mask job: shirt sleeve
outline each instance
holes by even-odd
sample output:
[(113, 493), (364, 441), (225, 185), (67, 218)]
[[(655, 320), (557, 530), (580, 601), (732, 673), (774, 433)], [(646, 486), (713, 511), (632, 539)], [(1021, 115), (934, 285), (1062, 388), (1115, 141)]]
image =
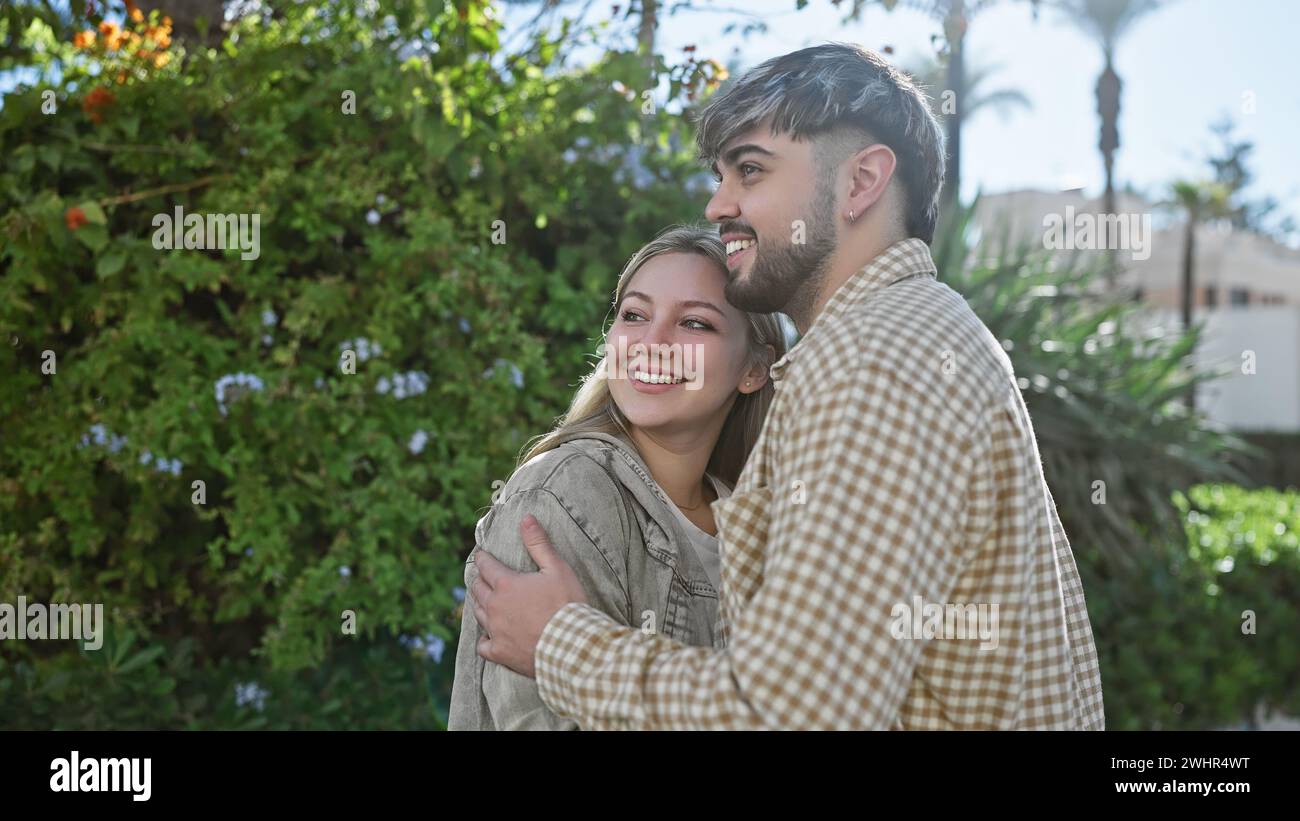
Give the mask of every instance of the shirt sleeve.
[(1049, 488), (1047, 495), (1056, 560), (1062, 580), (1062, 592), (1066, 609), (1068, 635), (1073, 664), (1079, 714), (1077, 727), (1088, 730), (1105, 730), (1104, 709), (1099, 663), (1082, 586), (1069, 541), (1059, 517)]
[[(916, 596), (941, 602), (955, 583), (954, 541), (958, 533), (969, 466), (958, 420), (943, 397), (914, 389), (903, 376), (865, 366), (818, 392), (817, 402), (788, 415), (779, 460), (793, 466), (779, 481), (799, 480), (803, 493), (772, 492), (763, 577), (749, 601), (736, 608), (727, 649), (695, 648), (622, 626), (588, 606), (572, 603), (561, 609), (546, 626), (534, 656), (540, 696), (557, 715), (572, 717), (586, 728), (621, 729), (890, 728), (909, 687), (923, 643), (894, 637), (895, 605), (910, 605)], [(728, 533), (720, 533), (726, 562)]]

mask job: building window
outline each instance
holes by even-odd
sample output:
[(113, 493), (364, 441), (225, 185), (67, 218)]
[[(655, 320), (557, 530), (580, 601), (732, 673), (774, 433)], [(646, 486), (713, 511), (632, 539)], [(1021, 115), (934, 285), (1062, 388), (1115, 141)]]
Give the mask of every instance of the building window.
[(1250, 303), (1250, 293), (1248, 289), (1244, 288), (1232, 288), (1229, 293), (1230, 297), (1230, 304), (1233, 306), (1248, 306)]
[(1218, 304), (1218, 291), (1217, 286), (1206, 286), (1204, 289), (1204, 303), (1206, 307), (1216, 307)]

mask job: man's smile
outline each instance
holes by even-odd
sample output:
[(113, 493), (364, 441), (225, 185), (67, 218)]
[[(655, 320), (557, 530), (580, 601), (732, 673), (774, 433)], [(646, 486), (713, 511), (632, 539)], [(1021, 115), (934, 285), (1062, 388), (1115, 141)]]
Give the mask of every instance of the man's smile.
[(727, 264), (729, 269), (738, 269), (742, 261), (756, 246), (756, 239), (751, 235), (731, 233), (722, 236), (721, 238), (725, 245)]

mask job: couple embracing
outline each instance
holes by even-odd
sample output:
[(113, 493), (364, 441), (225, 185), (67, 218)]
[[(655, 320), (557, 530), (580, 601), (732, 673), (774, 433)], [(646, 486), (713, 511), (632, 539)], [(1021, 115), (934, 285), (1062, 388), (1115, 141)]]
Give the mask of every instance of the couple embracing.
[[(958, 294), (938, 281), (930, 252), (944, 170), (944, 138), (921, 89), (877, 55), (854, 46), (828, 43), (765, 61), (710, 100), (697, 125), (698, 151), (719, 182), (704, 214), (717, 228), (673, 227), (633, 255), (616, 284), (604, 354), (553, 431), (534, 441), (476, 532), (476, 545), (465, 565), (466, 597), (450, 714), (450, 729), (1103, 729), (1099, 666), (1076, 564), (1042, 472), (1034, 432), (1006, 353)], [(900, 615), (918, 605), (928, 611), (925, 635), (899, 629)], [(793, 320), (800, 341), (787, 351), (777, 312)], [(966, 621), (991, 612), (995, 637)]]

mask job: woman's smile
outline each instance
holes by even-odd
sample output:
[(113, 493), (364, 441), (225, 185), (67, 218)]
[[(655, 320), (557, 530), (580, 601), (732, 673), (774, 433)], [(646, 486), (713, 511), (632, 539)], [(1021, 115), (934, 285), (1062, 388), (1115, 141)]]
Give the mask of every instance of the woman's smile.
[(679, 376), (674, 380), (670, 374), (653, 374), (649, 372), (637, 370), (629, 374), (629, 381), (636, 391), (646, 394), (660, 394), (680, 386), (685, 380)]

